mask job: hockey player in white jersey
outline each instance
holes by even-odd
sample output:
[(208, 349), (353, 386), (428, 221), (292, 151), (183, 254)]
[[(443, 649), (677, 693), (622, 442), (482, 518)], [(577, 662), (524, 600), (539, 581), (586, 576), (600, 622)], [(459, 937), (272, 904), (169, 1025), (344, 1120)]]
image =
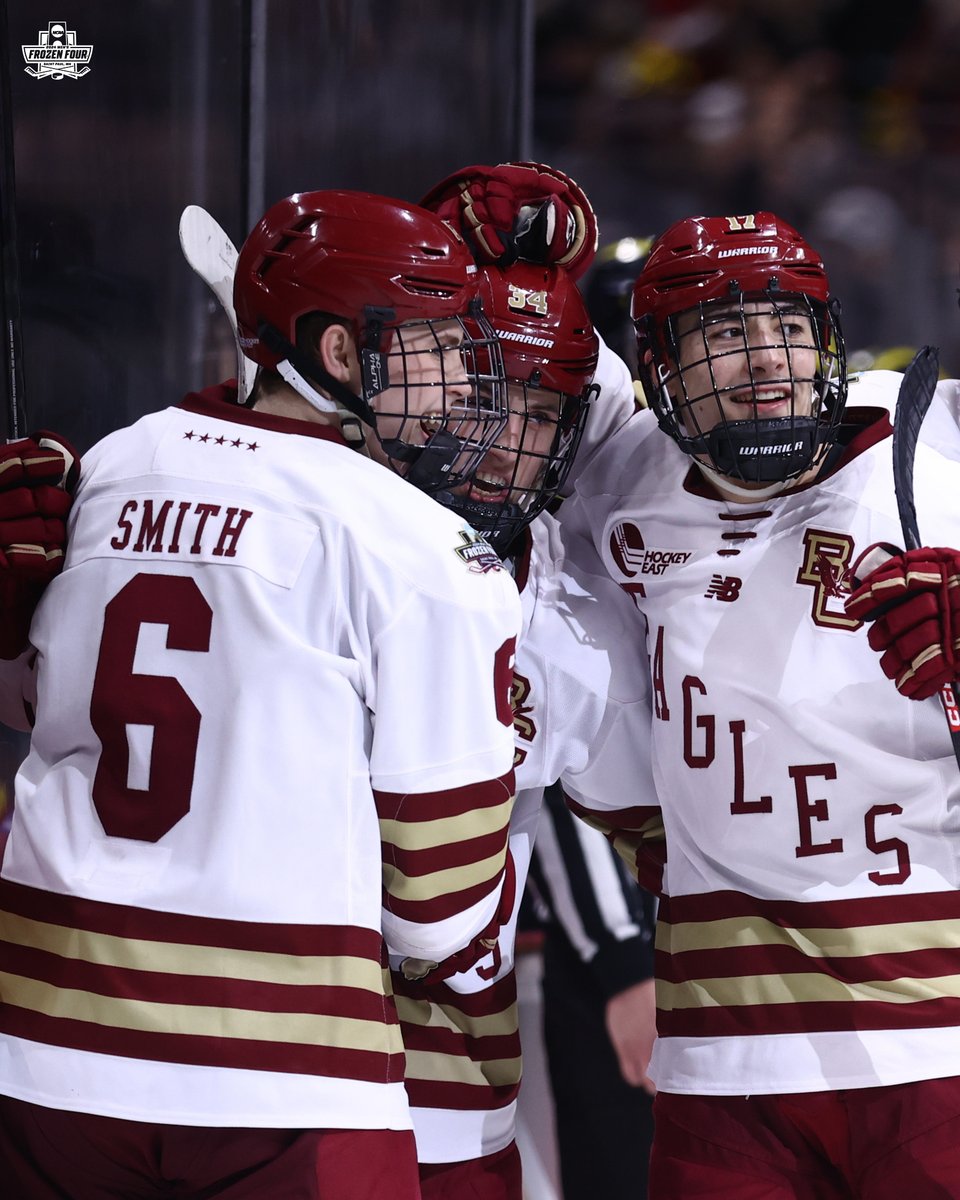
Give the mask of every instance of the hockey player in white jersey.
[(4, 962), (0, 1002), (0, 1177), (21, 1200), (57, 1195), (144, 1197), (176, 1185), (179, 1195), (240, 1198), (417, 1196), (419, 1192), (396, 1011), (386, 968), (388, 949), (415, 976), (469, 944), (483, 955), (513, 894), (505, 870), (512, 791), (511, 666), (520, 613), (515, 585), (495, 554), (465, 522), (403, 482), (411, 474), (432, 491), (464, 485), (506, 422), (504, 381), (494, 338), (475, 310), (476, 273), (463, 241), (424, 209), (358, 192), (298, 193), (270, 209), (242, 247), (234, 292), (245, 352), (263, 368), (249, 408), (237, 405), (235, 388), (211, 389), (108, 437), (88, 454), (71, 519), (67, 565), (43, 598), (31, 631), (36, 660), (36, 720), (0, 881), (0, 929)]
[[(564, 545), (559, 524), (543, 509), (565, 484), (587, 415), (597, 357), (597, 339), (577, 287), (562, 269), (517, 263), (504, 270), (486, 268), (480, 294), (501, 343), (510, 396), (509, 421), (470, 484), (454, 489), (444, 500), (485, 534), (510, 566), (521, 589), (524, 616), (514, 680), (518, 796), (511, 822), (510, 845), (520, 892), (529, 864), (543, 787), (563, 775), (575, 780), (581, 795), (608, 796), (648, 792), (649, 681), (641, 660), (619, 653), (635, 619), (631, 603), (604, 575), (593, 547)], [(517, 908), (489, 958), (439, 984), (424, 987), (398, 976), (395, 981), (425, 1200), (470, 1196), (480, 1200), (520, 1200), (522, 1188), (516, 1138), (516, 1099), (521, 1070), (513, 955)], [(607, 596), (606, 623), (595, 623), (596, 595)]]
[[(636, 647), (648, 638), (654, 701), (653, 762), (668, 847), (657, 941), (658, 1040), (651, 1072), (658, 1087), (650, 1196), (671, 1199), (842, 1200), (955, 1195), (960, 1177), (960, 960), (953, 926), (960, 903), (960, 853), (955, 832), (960, 780), (942, 711), (934, 700), (913, 704), (886, 684), (862, 622), (877, 600), (846, 608), (854, 561), (873, 544), (899, 542), (887, 409), (846, 408), (847, 386), (838, 316), (821, 259), (796, 231), (770, 213), (679, 221), (657, 240), (633, 292), (642, 380), (652, 411), (634, 416), (586, 470), (563, 516), (591, 534), (611, 576), (637, 604)], [(957, 464), (921, 444), (915, 474), (920, 528), (932, 546), (960, 544), (960, 521), (948, 499), (960, 485)], [(586, 800), (579, 811), (609, 831), (639, 870), (646, 861), (648, 838), (636, 814)], [(906, 620), (909, 644), (892, 646), (906, 695), (921, 636)], [(930, 552), (942, 596), (957, 577), (956, 557)], [(928, 637), (927, 657), (950, 655)], [(912, 589), (899, 557), (901, 572), (900, 593)]]

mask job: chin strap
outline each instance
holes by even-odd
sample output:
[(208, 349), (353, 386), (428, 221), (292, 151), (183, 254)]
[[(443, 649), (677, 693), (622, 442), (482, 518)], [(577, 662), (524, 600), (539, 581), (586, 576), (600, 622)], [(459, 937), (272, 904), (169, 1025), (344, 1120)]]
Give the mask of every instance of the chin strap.
[(823, 443), (814, 447), (811, 461), (801, 472), (792, 474), (783, 480), (773, 480), (755, 487), (734, 479), (698, 457), (697, 451), (705, 451), (715, 459), (715, 452), (711, 446), (704, 447), (702, 439), (689, 439), (687, 452), (705, 477), (717, 488), (738, 501), (763, 500), (774, 497), (796, 486), (812, 471), (818, 475), (830, 461), (830, 443)]
[(694, 456), (692, 461), (711, 484), (719, 491), (739, 501), (765, 500), (776, 496), (797, 483), (796, 479), (775, 482), (764, 486), (749, 487), (738, 484)]
[(349, 409), (319, 392), (298, 372), (288, 360), (283, 360), (277, 364), (276, 369), (286, 383), (313, 407), (321, 413), (336, 415), (339, 420), (341, 432), (350, 447), (367, 454), (365, 434), (361, 422)]
[[(365, 450), (364, 423), (376, 432), (376, 418), (372, 407), (319, 365), (300, 352), (275, 329), (265, 323), (257, 330), (261, 341), (280, 357), (275, 369), (290, 387), (320, 413), (338, 415), (344, 438), (353, 449)], [(315, 384), (331, 394), (326, 396)]]
[(296, 369), (288, 360), (284, 359), (277, 364), (276, 369), (281, 376), (293, 390), (320, 412), (338, 414), (344, 411), (343, 407), (314, 388)]

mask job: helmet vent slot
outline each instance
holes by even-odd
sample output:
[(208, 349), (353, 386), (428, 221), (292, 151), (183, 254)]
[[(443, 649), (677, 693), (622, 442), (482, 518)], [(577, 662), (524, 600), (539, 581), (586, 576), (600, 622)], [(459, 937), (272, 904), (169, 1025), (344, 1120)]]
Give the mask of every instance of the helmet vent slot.
[(415, 277), (405, 275), (400, 280), (405, 290), (415, 295), (430, 297), (449, 297), (455, 294), (457, 289), (452, 288), (447, 284), (441, 281)]
[(314, 215), (310, 214), (305, 216), (295, 225), (289, 227), (279, 239), (275, 245), (265, 252), (264, 259), (257, 274), (263, 278), (269, 270), (293, 242), (312, 236), (309, 231), (316, 221)]

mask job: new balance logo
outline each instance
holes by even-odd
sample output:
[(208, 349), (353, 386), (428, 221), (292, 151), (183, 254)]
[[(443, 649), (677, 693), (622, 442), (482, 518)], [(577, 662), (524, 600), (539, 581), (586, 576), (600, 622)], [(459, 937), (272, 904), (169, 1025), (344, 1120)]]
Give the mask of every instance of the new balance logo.
[(718, 574), (713, 574), (705, 598), (713, 598), (719, 601), (732, 602), (738, 599), (742, 585), (742, 579), (735, 577), (725, 577)]

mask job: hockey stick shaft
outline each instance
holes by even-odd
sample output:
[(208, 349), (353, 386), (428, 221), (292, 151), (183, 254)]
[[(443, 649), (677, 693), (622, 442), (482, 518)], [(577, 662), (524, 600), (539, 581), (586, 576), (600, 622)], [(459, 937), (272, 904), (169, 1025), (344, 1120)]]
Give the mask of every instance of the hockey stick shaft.
[(10, 57), (12, 49), (8, 35), (7, 7), (6, 0), (0, 0), (0, 160), (0, 240), (2, 244), (2, 298), (4, 381), (7, 441), (15, 441), (22, 436), (24, 409), (24, 382), (20, 293), (20, 276), (17, 231), (16, 207), (14, 127), (11, 96)]
[(233, 242), (212, 215), (200, 206), (190, 205), (184, 209), (180, 219), (179, 234), (183, 254), (188, 264), (213, 292), (230, 323), (236, 345), (238, 386), (241, 400), (245, 400), (252, 392), (257, 366), (243, 354), (239, 339), (236, 315), (233, 302), (233, 283), (238, 253)]
[[(922, 423), (934, 395), (938, 379), (939, 357), (936, 347), (925, 346), (918, 352), (904, 374), (897, 400), (894, 421), (893, 452), (893, 476), (896, 497), (904, 543), (907, 550), (919, 549), (921, 542), (914, 498), (914, 465), (916, 448)], [(960, 767), (960, 685), (954, 681), (942, 687), (940, 695), (955, 755)]]

